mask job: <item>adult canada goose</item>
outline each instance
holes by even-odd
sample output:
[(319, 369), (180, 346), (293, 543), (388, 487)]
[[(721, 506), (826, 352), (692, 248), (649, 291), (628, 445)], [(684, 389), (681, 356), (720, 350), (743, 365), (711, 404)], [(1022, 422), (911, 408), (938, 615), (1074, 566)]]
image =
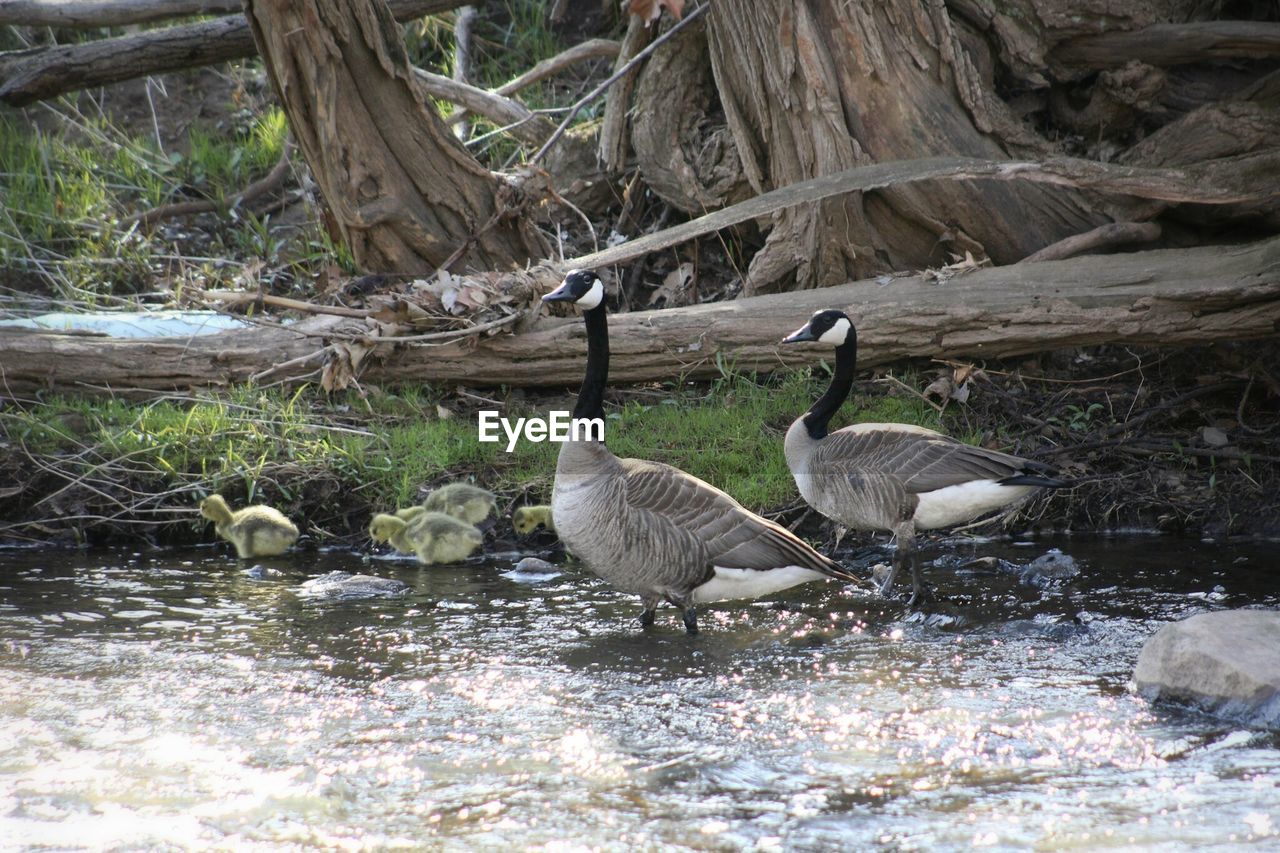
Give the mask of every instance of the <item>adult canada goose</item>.
[(480, 487), (467, 483), (459, 482), (446, 485), (431, 491), (424, 501), (423, 506), (426, 510), (445, 513), (469, 524), (478, 524), (489, 516), (495, 505), (495, 496), (490, 492)]
[(483, 537), (475, 527), (461, 520), (440, 512), (424, 511), (408, 522), (394, 515), (382, 514), (376, 516), (370, 526), (370, 535), (377, 542), (388, 541), (402, 553), (415, 553), (419, 562), (425, 565), (462, 562), (482, 545)]
[(552, 516), (551, 507), (546, 505), (528, 505), (517, 508), (513, 513), (512, 522), (514, 531), (520, 535), (526, 535), (531, 533), (540, 525), (550, 532), (554, 532), (555, 528)]
[(880, 591), (887, 594), (903, 564), (910, 560), (913, 589), (909, 607), (923, 595), (914, 545), (915, 530), (946, 527), (969, 521), (1019, 500), (1037, 488), (1060, 488), (1066, 485), (1049, 465), (969, 445), (927, 428), (899, 423), (858, 423), (828, 434), (828, 423), (851, 391), (856, 363), (856, 329), (846, 314), (835, 309), (816, 312), (806, 324), (781, 342), (819, 342), (836, 347), (835, 369), (829, 387), (807, 412), (793, 423), (785, 436), (785, 456), (800, 493), (811, 507), (851, 529), (891, 531), (896, 539), (895, 559)]
[(198, 506), (203, 517), (214, 522), (217, 535), (233, 544), (240, 558), (280, 555), (292, 546), (299, 536), (298, 528), (284, 515), (270, 506), (256, 504), (234, 512), (220, 495), (214, 494), (202, 500)]
[[(800, 583), (827, 578), (859, 583), (857, 578), (782, 527), (745, 509), (728, 494), (670, 465), (635, 459), (618, 459), (602, 441), (579, 439), (561, 443), (554, 482), (552, 508), (556, 529), (565, 546), (595, 574), (622, 590), (642, 597), (641, 625), (653, 625), (657, 606), (665, 600), (681, 610), (687, 632), (697, 634), (696, 605), (717, 600), (756, 597), (772, 594)], [(570, 271), (559, 288), (542, 298), (548, 302), (570, 302), (584, 309), (588, 353), (584, 378), (573, 413), (574, 418), (604, 419), (603, 398), (608, 372), (609, 345), (603, 283), (595, 273), (585, 270)]]

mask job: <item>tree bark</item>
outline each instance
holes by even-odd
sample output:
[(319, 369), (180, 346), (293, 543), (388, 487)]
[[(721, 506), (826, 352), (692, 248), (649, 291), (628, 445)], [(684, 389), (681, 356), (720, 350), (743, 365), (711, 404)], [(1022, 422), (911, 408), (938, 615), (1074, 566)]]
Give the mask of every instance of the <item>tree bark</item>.
[(241, 0), (0, 0), (0, 26), (41, 26), (76, 29), (89, 29), (130, 25), (187, 16), (233, 13), (241, 9)]
[[(1272, 337), (1280, 330), (1280, 237), (1253, 244), (1086, 257), (1021, 266), (980, 269), (955, 277), (921, 276), (855, 282), (825, 290), (773, 295), (673, 309), (622, 314), (611, 318), (611, 381), (618, 383), (666, 380), (674, 376), (713, 377), (719, 373), (718, 354), (742, 370), (766, 372), (831, 357), (823, 347), (779, 347), (777, 342), (819, 308), (846, 309), (859, 325), (860, 363), (866, 366), (908, 357), (1001, 358), (1065, 347), (1114, 343), (1171, 346)], [(53, 392), (144, 394), (234, 384), (288, 361), (313, 366), (326, 340), (360, 341), (369, 349), (361, 382), (402, 383), (434, 382), (516, 386), (572, 386), (581, 380), (586, 343), (580, 319), (541, 319), (526, 333), (474, 338), (440, 346), (406, 348), (378, 342), (367, 321), (317, 316), (284, 329), (260, 328), (185, 339), (120, 339), (0, 327), (0, 387), (8, 394)], [(272, 380), (301, 379), (304, 370), (274, 372)]]
[(1108, 32), (1066, 40), (1049, 53), (1049, 63), (1075, 69), (1097, 70), (1121, 65), (1134, 60), (1157, 66), (1178, 65), (1213, 59), (1264, 58), (1280, 56), (1280, 24), (1257, 21), (1207, 21), (1175, 24), (1159, 24), (1128, 32)]
[(361, 269), (371, 272), (426, 273), (457, 259), (457, 268), (504, 269), (544, 254), (546, 246), (521, 211), (503, 200), (508, 188), (473, 159), (421, 94), (404, 50), (399, 29), (382, 0), (304, 0), (247, 0), (246, 11), (273, 86), (340, 233)]
[[(69, 92), (149, 75), (191, 68), (253, 56), (257, 50), (248, 22), (243, 15), (231, 15), (217, 19), (78, 44), (46, 47), (0, 54), (0, 100), (12, 106), (21, 106)], [(462, 4), (463, 0), (388, 0), (392, 13), (402, 21), (448, 10)]]
[[(758, 192), (870, 162), (947, 155), (1000, 159), (1048, 153), (1048, 147), (1011, 113), (982, 72), (992, 64), (979, 45), (966, 44), (941, 0), (813, 0), (760, 4), (744, 0), (716, 0), (709, 23), (711, 58), (719, 92), (747, 177)], [(888, 269), (917, 268), (949, 262), (947, 252), (985, 254), (998, 263), (1011, 263), (1044, 246), (1101, 224), (1111, 218), (1098, 200), (1078, 191), (989, 184), (933, 185), (856, 194), (792, 210), (774, 218), (769, 240), (750, 265), (744, 294), (796, 287), (824, 286)]]

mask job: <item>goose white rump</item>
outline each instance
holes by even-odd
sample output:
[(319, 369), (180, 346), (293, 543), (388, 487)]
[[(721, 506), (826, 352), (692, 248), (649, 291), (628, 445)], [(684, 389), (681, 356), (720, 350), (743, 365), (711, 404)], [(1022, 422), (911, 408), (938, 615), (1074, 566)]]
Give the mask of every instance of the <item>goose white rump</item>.
[(824, 574), (798, 566), (779, 567), (765, 570), (732, 568), (713, 566), (715, 576), (692, 591), (693, 603), (699, 604), (717, 601), (760, 597), (770, 595), (800, 584), (823, 579)]

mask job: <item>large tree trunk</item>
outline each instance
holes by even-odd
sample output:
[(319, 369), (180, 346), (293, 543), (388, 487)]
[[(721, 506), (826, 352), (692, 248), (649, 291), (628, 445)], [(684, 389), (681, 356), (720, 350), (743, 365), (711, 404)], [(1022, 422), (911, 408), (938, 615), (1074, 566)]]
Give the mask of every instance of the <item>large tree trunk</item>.
[[(823, 290), (773, 295), (674, 309), (631, 313), (611, 317), (611, 380), (620, 383), (718, 375), (721, 354), (742, 370), (768, 371), (831, 357), (820, 347), (778, 347), (777, 342), (819, 308), (845, 308), (859, 322), (860, 362), (866, 366), (906, 357), (999, 358), (1063, 347), (1116, 343), (1171, 346), (1275, 336), (1280, 329), (1280, 237), (1252, 245), (1157, 251), (983, 269), (952, 277), (922, 276), (855, 282)], [(541, 319), (528, 332), (473, 338), (443, 345), (409, 348), (379, 342), (368, 321), (320, 316), (285, 328), (258, 328), (194, 338), (131, 340), (0, 327), (0, 385), (9, 395), (41, 391), (126, 394), (153, 393), (238, 383), (276, 367), (271, 381), (311, 379), (328, 343), (362, 350), (361, 382), (432, 382), (524, 386), (574, 385), (581, 380), (586, 347), (582, 323), (575, 319)]]
[(505, 269), (543, 255), (546, 246), (520, 209), (506, 206), (504, 185), (476, 161), (455, 138), (416, 85), (397, 27), (383, 0), (246, 0), (246, 12), (275, 90), (337, 226), (360, 268), (374, 272), (425, 273), (456, 259), (455, 268)]
[[(979, 65), (940, 0), (815, 0), (759, 4), (743, 0), (718, 0), (709, 24), (712, 63), (720, 95), (749, 180), (760, 191), (865, 163), (948, 154), (996, 159), (1044, 154), (1045, 148), (990, 91)], [(1048, 244), (1108, 220), (1083, 193), (1040, 187), (950, 183), (853, 195), (789, 211), (776, 217), (766, 246), (751, 263), (746, 292), (786, 288), (793, 276), (798, 287), (826, 286), (887, 269), (917, 268), (949, 262), (946, 251), (984, 253), (998, 263), (1011, 263)]]

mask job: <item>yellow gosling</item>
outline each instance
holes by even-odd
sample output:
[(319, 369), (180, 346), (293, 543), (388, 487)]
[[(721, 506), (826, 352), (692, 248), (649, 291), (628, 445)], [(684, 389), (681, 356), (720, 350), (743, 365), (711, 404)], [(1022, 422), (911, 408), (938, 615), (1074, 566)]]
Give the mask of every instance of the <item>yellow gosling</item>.
[(515, 510), (512, 517), (513, 528), (517, 534), (524, 535), (531, 533), (540, 525), (553, 533), (555, 529), (551, 513), (551, 507), (546, 505), (530, 505), (520, 507)]
[[(385, 514), (376, 514), (372, 519), (368, 529), (369, 535), (374, 542), (380, 544), (386, 542), (390, 542), (397, 552), (404, 554), (414, 553), (416, 549), (406, 536), (408, 524), (406, 519), (399, 514), (406, 510), (399, 510), (395, 515)], [(419, 507), (414, 507), (421, 512), (426, 512)]]
[(469, 524), (476, 524), (487, 518), (495, 507), (495, 497), (491, 492), (468, 483), (452, 483), (430, 492), (422, 505), (428, 511), (444, 513)]
[(472, 525), (444, 513), (428, 511), (412, 521), (406, 531), (406, 536), (413, 545), (419, 562), (425, 565), (461, 562), (479, 549), (482, 543), (482, 534)]
[(200, 512), (206, 518), (214, 522), (217, 535), (233, 544), (240, 558), (281, 555), (294, 544), (300, 534), (297, 527), (285, 516), (274, 508), (264, 505), (254, 505), (233, 512), (224, 499), (217, 494), (211, 495), (200, 502)]

